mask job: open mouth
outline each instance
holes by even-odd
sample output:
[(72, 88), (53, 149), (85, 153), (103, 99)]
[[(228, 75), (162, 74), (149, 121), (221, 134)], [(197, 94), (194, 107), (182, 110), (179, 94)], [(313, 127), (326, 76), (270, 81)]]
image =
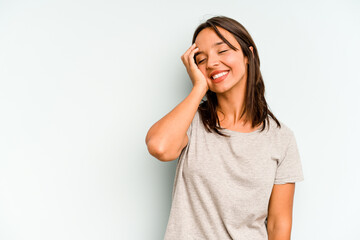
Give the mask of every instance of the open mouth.
[(225, 71), (220, 73), (219, 73), (211, 77), (211, 78), (213, 81), (214, 82), (219, 82), (225, 79), (227, 76), (229, 72), (230, 71)]

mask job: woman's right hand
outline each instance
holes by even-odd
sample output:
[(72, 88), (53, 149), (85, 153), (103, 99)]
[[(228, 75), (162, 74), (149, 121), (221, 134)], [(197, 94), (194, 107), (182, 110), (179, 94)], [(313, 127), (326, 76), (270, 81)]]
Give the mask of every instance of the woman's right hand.
[(209, 89), (208, 84), (206, 78), (196, 64), (194, 59), (194, 55), (199, 49), (197, 48), (195, 42), (181, 57), (182, 62), (185, 66), (189, 76), (192, 82), (194, 87), (196, 86), (203, 87), (207, 90)]

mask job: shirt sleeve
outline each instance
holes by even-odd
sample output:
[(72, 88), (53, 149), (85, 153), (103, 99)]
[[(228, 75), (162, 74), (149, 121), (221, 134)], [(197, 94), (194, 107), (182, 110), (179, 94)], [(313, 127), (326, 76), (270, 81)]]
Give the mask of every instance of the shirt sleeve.
[(300, 157), (295, 136), (292, 130), (290, 130), (290, 138), (289, 142), (282, 159), (278, 162), (278, 164), (275, 179), (274, 184), (281, 184), (297, 182), (302, 181), (304, 180), (303, 171)]
[(192, 137), (192, 132), (194, 127), (193, 127), (195, 123), (196, 120), (197, 122), (198, 114), (199, 114), (198, 111), (195, 114), (195, 115), (186, 133), (188, 137), (188, 141), (187, 145), (183, 148), (178, 158), (179, 161), (181, 159), (183, 154), (185, 154), (186, 150), (187, 152), (190, 145)]
[(187, 134), (189, 141), (191, 137), (192, 127), (194, 121), (193, 119), (187, 131)]

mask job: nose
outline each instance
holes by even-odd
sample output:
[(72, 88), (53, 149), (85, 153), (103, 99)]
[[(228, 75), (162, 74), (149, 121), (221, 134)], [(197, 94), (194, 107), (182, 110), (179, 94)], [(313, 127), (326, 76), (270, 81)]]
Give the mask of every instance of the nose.
[(219, 60), (218, 56), (214, 55), (209, 56), (211, 55), (208, 56), (207, 65), (207, 69), (215, 67), (219, 65)]

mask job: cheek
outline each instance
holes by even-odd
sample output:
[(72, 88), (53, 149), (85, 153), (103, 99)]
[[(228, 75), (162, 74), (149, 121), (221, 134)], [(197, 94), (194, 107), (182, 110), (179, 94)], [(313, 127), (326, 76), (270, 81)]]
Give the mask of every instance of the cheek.
[(244, 65), (244, 63), (242, 62), (240, 57), (235, 55), (230, 55), (225, 58), (225, 60), (228, 66), (230, 66), (232, 68), (234, 72), (243, 72), (245, 70)]
[(209, 77), (207, 76), (205, 67), (201, 66), (199, 68), (203, 75), (207, 78)]

